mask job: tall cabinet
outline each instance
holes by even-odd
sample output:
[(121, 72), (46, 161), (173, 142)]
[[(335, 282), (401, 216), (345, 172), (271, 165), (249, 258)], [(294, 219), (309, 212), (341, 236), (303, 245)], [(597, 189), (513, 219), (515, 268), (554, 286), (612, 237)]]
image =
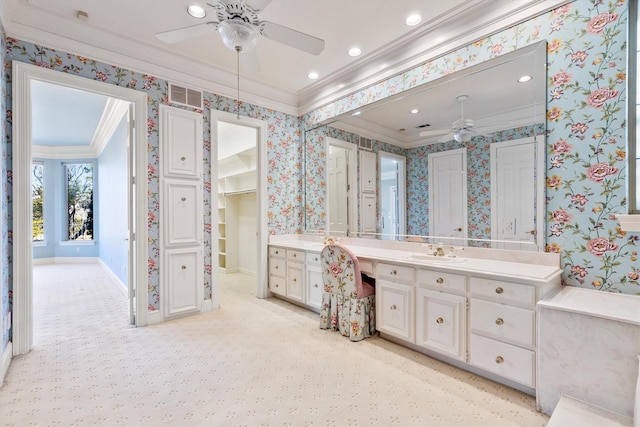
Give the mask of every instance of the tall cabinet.
[(360, 192), (361, 196), (360, 205), (360, 231), (367, 233), (377, 233), (377, 196), (376, 192), (377, 186), (377, 157), (376, 153), (367, 151), (360, 151)]
[(203, 227), (204, 229), (202, 172), (203, 158), (203, 127), (201, 114), (164, 105), (160, 105), (160, 157), (161, 161), (160, 174), (160, 254), (161, 258), (160, 271), (160, 295), (163, 318), (170, 318), (182, 316), (200, 311), (203, 298)]

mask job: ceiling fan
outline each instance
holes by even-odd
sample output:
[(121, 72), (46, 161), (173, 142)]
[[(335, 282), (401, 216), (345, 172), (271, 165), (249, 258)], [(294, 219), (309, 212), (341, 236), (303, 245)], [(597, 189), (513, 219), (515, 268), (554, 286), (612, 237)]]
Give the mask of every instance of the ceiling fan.
[(437, 141), (440, 142), (445, 142), (453, 139), (458, 142), (468, 142), (472, 136), (477, 135), (481, 136), (482, 135), (474, 131), (474, 122), (470, 119), (465, 119), (464, 114), (464, 102), (470, 97), (467, 95), (460, 95), (455, 99), (460, 103), (461, 109), (461, 118), (453, 122), (449, 129), (444, 129), (425, 131), (420, 132), (420, 137), (434, 137), (442, 135), (444, 136)]
[(259, 70), (257, 56), (254, 49), (257, 39), (261, 36), (311, 54), (318, 55), (323, 51), (325, 42), (321, 39), (275, 23), (259, 20), (258, 12), (264, 9), (272, 0), (219, 0), (205, 3), (216, 11), (217, 21), (210, 21), (197, 25), (156, 33), (157, 38), (167, 43), (173, 43), (215, 32), (219, 33), (225, 45), (231, 49), (243, 53), (244, 58), (243, 69), (248, 72)]

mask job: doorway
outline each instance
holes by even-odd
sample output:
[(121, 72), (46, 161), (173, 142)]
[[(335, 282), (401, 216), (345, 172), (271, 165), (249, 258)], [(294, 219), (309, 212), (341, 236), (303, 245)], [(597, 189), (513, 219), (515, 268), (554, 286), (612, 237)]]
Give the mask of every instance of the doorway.
[[(142, 92), (14, 61), (13, 66), (13, 139), (14, 143), (13, 172), (13, 211), (14, 249), (13, 254), (14, 266), (14, 327), (12, 339), (14, 355), (28, 353), (33, 341), (33, 295), (32, 246), (33, 236), (32, 223), (33, 217), (31, 193), (32, 189), (32, 98), (31, 87), (33, 82), (42, 82), (85, 91), (120, 100), (131, 106), (127, 115), (132, 125), (128, 130), (127, 166), (128, 174), (128, 203), (130, 215), (127, 233), (128, 267), (128, 291), (130, 322), (139, 326), (146, 324), (147, 297), (145, 292), (141, 298), (135, 298), (136, 283), (146, 283), (146, 268), (136, 268), (146, 264), (147, 254), (147, 194), (146, 171), (147, 164), (146, 143), (146, 126), (133, 126), (134, 123), (147, 123), (147, 95)], [(135, 182), (137, 176), (144, 177)]]
[(381, 214), (380, 212), (382, 234), (381, 239), (399, 240), (403, 239), (406, 234), (406, 157), (381, 151), (378, 153), (380, 164), (380, 202)]
[(214, 309), (219, 308), (221, 284), (230, 285), (234, 283), (243, 286), (249, 281), (256, 284), (251, 293), (260, 298), (267, 298), (267, 270), (266, 175), (266, 123), (260, 120), (243, 117), (220, 111), (211, 111), (211, 126), (212, 143), (211, 158), (213, 188), (212, 203), (212, 221), (216, 224), (212, 228), (212, 305)]
[[(434, 241), (449, 244), (466, 245), (467, 227), (467, 201), (466, 148), (462, 148), (428, 155), (429, 209), (429, 235), (437, 239)], [(453, 239), (440, 239), (447, 236)]]
[(357, 205), (355, 193), (356, 189), (356, 145), (329, 137), (327, 141), (326, 151), (327, 155), (326, 179), (327, 185), (327, 229), (329, 233), (341, 236), (348, 236), (359, 231), (357, 224)]

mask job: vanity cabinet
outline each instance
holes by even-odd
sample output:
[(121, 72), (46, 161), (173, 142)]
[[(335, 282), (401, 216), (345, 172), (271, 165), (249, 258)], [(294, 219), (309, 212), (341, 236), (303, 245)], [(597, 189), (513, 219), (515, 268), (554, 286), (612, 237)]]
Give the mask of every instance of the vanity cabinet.
[(467, 317), (466, 276), (462, 275), (419, 269), (416, 284), (416, 333), (415, 342), (418, 346), (441, 353), (452, 358), (466, 362), (467, 356), (466, 345)]
[(306, 304), (315, 311), (319, 311), (321, 306), (323, 290), (324, 289), (323, 284), (322, 273), (319, 253), (311, 252), (306, 254), (306, 278), (305, 282), (306, 290)]
[(415, 321), (414, 306), (414, 297), (415, 268), (400, 266), (384, 263), (377, 263), (376, 299), (376, 328), (380, 331), (410, 342), (414, 342), (414, 325)]
[(535, 307), (537, 291), (536, 286), (475, 277), (470, 277), (470, 324), (471, 328), (470, 341), (470, 364), (530, 387), (535, 387), (536, 334), (536, 316)]
[(286, 261), (286, 249), (279, 247), (269, 247), (269, 256), (268, 260), (269, 262), (268, 268), (269, 274), (269, 288), (272, 293), (283, 296), (286, 296), (286, 288), (287, 290), (286, 279), (287, 270)]
[(361, 193), (376, 193), (377, 185), (377, 157), (376, 153), (368, 151), (360, 151), (360, 185)]
[(304, 302), (305, 263), (306, 257), (304, 251), (300, 251), (287, 249), (286, 286), (286, 296), (290, 299), (300, 302)]
[(293, 301), (303, 303), (305, 300), (305, 266), (306, 256), (304, 251), (270, 246), (269, 249), (268, 267), (269, 275), (269, 290), (274, 294), (285, 297)]
[(360, 151), (360, 192), (361, 196), (360, 201), (360, 230), (365, 233), (377, 233), (377, 177), (377, 157), (376, 153), (367, 151)]

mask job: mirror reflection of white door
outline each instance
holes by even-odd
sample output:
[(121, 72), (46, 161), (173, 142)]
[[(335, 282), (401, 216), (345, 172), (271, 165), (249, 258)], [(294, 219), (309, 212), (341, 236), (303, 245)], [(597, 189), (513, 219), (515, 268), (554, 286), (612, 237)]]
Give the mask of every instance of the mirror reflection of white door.
[(405, 218), (406, 194), (405, 186), (406, 180), (406, 158), (390, 153), (379, 151), (380, 167), (380, 194), (381, 198), (380, 209), (380, 218), (381, 222), (380, 226), (382, 239), (401, 239), (406, 233), (406, 222)]
[(428, 155), (429, 206), (429, 235), (436, 237), (449, 237), (460, 238), (449, 240), (435, 239), (434, 242), (440, 242), (458, 245), (466, 245), (466, 241), (461, 239), (467, 235), (467, 187), (466, 164), (466, 148), (462, 148)]
[(349, 196), (348, 175), (348, 158), (347, 151), (342, 148), (330, 145), (328, 159), (328, 192), (329, 198), (328, 202), (329, 222), (329, 231), (336, 233), (346, 233), (349, 227), (348, 220), (348, 200)]
[[(534, 138), (526, 138), (517, 140), (500, 142), (491, 144), (491, 196), (492, 239), (502, 241), (504, 243), (494, 243), (493, 247), (507, 249), (536, 250), (536, 226), (535, 222), (536, 208), (536, 185), (535, 181), (536, 147)], [(503, 241), (524, 242), (511, 244)]]

